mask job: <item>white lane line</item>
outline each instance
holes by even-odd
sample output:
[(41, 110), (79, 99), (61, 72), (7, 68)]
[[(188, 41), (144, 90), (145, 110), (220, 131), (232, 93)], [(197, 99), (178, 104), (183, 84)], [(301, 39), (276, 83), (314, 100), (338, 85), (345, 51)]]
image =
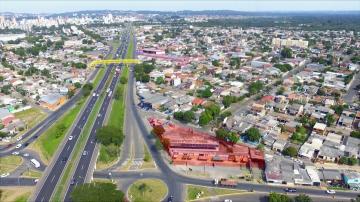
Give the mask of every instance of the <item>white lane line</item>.
[(43, 196), (41, 200), (41, 202), (44, 201), (44, 197), (46, 196)]
[(67, 149), (67, 152), (70, 148), (70, 144)]
[(82, 165), (81, 170), (83, 170), (84, 166), (85, 165)]
[(55, 175), (54, 175), (51, 180), (52, 183), (55, 177)]

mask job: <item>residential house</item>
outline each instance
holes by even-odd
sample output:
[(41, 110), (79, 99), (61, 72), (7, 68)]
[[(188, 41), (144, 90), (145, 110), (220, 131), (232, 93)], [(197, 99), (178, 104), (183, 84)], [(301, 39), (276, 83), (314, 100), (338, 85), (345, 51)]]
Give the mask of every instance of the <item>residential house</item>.
[(348, 172), (344, 172), (343, 177), (344, 177), (344, 181), (349, 188), (352, 189), (360, 189), (360, 174), (359, 172), (349, 171)]

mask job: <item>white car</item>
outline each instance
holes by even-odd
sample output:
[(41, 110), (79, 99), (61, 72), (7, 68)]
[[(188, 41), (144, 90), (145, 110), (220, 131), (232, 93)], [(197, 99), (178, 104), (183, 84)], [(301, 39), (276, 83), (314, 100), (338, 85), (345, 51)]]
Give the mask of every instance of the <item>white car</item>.
[(3, 178), (4, 178), (10, 175), (10, 173), (3, 173), (0, 177)]
[(232, 202), (232, 200), (230, 199), (225, 199), (224, 202)]
[(12, 152), (12, 155), (19, 155), (19, 152), (15, 151), (16, 152)]
[(35, 179), (34, 181), (36, 184), (39, 180), (40, 179)]
[(19, 141), (24, 137), (20, 136), (15, 140)]
[(329, 194), (335, 194), (336, 193), (335, 190), (326, 190), (326, 193)]
[(69, 136), (68, 140), (72, 140), (73, 138), (73, 136)]
[(17, 148), (17, 149), (21, 147), (23, 145), (21, 144), (17, 144), (15, 148)]
[(28, 157), (30, 155), (28, 153), (24, 153), (23, 155), (24, 157)]

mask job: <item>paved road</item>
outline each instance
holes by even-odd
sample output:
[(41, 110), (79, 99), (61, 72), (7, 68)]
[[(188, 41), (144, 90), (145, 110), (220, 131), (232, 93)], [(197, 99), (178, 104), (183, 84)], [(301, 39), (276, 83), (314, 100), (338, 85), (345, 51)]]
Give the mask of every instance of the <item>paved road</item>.
[[(67, 158), (69, 158), (72, 152), (78, 138), (83, 128), (86, 123), (93, 108), (96, 102), (99, 98), (98, 96), (94, 96), (90, 95), (91, 96), (85, 106), (84, 110), (81, 115), (78, 121), (75, 125), (70, 134), (74, 138), (71, 140), (65, 139), (66, 143), (61, 151), (58, 156), (53, 159), (54, 163), (53, 166), (49, 166), (48, 169), (51, 169), (48, 175), (46, 176), (45, 181), (41, 186), (41, 188), (38, 194), (35, 199), (35, 201), (49, 201), (54, 190), (61, 176), (63, 170), (67, 162)], [(107, 81), (112, 69), (110, 66), (106, 71), (103, 78), (97, 87), (93, 92), (98, 95), (102, 92), (106, 82)]]
[[(107, 93), (105, 98), (101, 106), (100, 112), (96, 118), (94, 125), (92, 127), (89, 138), (85, 146), (84, 151), (88, 153), (86, 155), (82, 155), (76, 169), (72, 179), (74, 185), (81, 184), (85, 183), (85, 179), (89, 169), (89, 166), (91, 162), (93, 153), (95, 149), (96, 141), (95, 143), (96, 133), (97, 129), (101, 128), (104, 122), (106, 115), (107, 110), (111, 102), (112, 97), (113, 93)], [(121, 55), (121, 58), (125, 58), (128, 46), (129, 35), (123, 36), (120, 48), (118, 54)], [(116, 73), (113, 78), (110, 84), (109, 88), (109, 92), (115, 92), (116, 85), (119, 79), (120, 73)], [(67, 190), (64, 201), (71, 201), (70, 196), (74, 186), (70, 185)], [(114, 65), (109, 65), (112, 66)]]
[(36, 185), (35, 179), (31, 178), (16, 178), (9, 177), (5, 178), (0, 178), (0, 186), (32, 186)]
[(354, 88), (358, 85), (360, 85), (360, 73), (356, 73), (354, 76), (354, 77), (347, 92), (343, 97), (344, 101), (349, 104), (352, 104), (354, 101), (359, 99), (358, 90), (357, 90)]

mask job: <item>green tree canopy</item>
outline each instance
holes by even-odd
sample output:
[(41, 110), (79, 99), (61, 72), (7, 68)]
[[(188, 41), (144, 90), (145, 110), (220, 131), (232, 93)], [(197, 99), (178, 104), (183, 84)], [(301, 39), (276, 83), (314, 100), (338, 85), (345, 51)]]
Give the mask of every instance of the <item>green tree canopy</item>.
[(291, 146), (283, 150), (282, 154), (283, 152), (283, 156), (284, 155), (292, 157), (296, 157), (298, 153), (296, 148)]
[(255, 142), (259, 142), (260, 138), (261, 138), (261, 134), (259, 130), (257, 128), (251, 127), (253, 128), (248, 129), (245, 133), (246, 138), (250, 141)]

